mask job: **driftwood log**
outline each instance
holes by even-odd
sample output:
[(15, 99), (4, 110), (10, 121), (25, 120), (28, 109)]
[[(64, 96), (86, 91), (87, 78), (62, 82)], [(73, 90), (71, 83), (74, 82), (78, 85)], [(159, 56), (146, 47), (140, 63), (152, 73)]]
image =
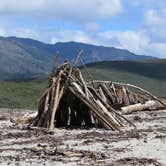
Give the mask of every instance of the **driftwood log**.
[(133, 112), (147, 110), (152, 110), (156, 109), (156, 102), (154, 101), (148, 101), (143, 104), (140, 103), (132, 105), (126, 106), (121, 108), (122, 112), (122, 114), (131, 114)]

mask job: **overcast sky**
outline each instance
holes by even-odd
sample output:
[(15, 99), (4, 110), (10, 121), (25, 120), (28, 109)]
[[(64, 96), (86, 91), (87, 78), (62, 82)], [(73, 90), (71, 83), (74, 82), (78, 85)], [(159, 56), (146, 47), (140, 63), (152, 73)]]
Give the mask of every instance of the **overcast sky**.
[(20, 0), (0, 0), (0, 36), (12, 36), (33, 38), (48, 43), (52, 43), (68, 41), (74, 41), (109, 46), (114, 46), (120, 48), (124, 48), (138, 54), (143, 54), (166, 58), (166, 0), (26, 0), (28, 1)]

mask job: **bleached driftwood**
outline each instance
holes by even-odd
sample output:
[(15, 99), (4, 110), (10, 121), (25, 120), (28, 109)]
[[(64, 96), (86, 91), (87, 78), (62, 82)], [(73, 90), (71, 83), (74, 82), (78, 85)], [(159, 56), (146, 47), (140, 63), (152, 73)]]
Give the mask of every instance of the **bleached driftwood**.
[(35, 113), (27, 113), (21, 117), (16, 119), (10, 118), (10, 121), (16, 124), (16, 125), (23, 124), (28, 124), (29, 123), (37, 116), (38, 112), (33, 112)]
[(166, 104), (160, 99), (156, 96), (152, 94), (148, 91), (144, 89), (134, 85), (130, 84), (121, 83), (117, 82), (107, 81), (98, 80), (94, 80), (86, 83), (89, 84), (94, 83), (92, 84), (97, 83), (110, 83), (114, 85), (119, 85), (123, 87), (130, 87), (136, 89), (144, 94), (149, 96), (150, 97), (154, 100), (158, 101), (162, 106), (166, 108)]
[(122, 112), (122, 114), (131, 114), (132, 112), (141, 111), (148, 109), (155, 109), (156, 107), (156, 102), (152, 100), (145, 102), (145, 104), (138, 103), (138, 104), (131, 105), (127, 106), (121, 108)]

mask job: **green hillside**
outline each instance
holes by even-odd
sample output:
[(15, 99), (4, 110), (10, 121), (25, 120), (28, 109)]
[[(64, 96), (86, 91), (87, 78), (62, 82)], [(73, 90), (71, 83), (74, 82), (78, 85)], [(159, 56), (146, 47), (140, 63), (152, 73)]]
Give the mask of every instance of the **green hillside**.
[[(89, 72), (93, 75), (93, 79), (108, 80), (134, 84), (146, 89), (150, 91), (154, 94), (158, 96), (162, 97), (166, 96), (166, 60), (152, 60), (154, 61), (136, 62), (117, 61), (113, 62), (102, 62), (87, 64)], [(47, 85), (47, 81), (46, 77), (41, 79), (37, 79), (25, 81), (5, 82), (0, 82), (0, 107), (29, 108), (37, 108), (38, 99), (43, 91)], [(83, 67), (81, 69), (84, 75), (88, 79), (89, 79)]]
[(0, 108), (28, 108), (32, 109), (37, 108), (39, 98), (45, 88), (47, 84), (47, 79), (44, 79), (40, 80), (22, 81), (13, 82), (15, 81), (9, 82), (0, 82)]

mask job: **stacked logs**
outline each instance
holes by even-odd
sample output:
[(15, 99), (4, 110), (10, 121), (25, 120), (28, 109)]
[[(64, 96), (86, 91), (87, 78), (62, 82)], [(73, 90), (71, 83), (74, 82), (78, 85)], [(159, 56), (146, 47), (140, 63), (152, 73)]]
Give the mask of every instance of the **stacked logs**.
[(125, 106), (142, 102), (149, 100), (149, 96), (146, 94), (132, 92), (126, 85), (122, 85), (118, 83), (94, 81), (86, 83), (80, 71), (76, 66), (79, 56), (79, 54), (72, 66), (67, 60), (57, 69), (58, 60), (58, 56), (57, 54), (51, 76), (49, 80), (49, 85), (43, 94), (40, 99), (38, 110), (38, 115), (34, 119), (31, 124), (33, 126), (42, 127), (52, 129), (56, 127), (69, 127), (73, 126), (92, 127), (100, 127), (108, 129), (117, 130), (124, 125), (124, 122), (129, 122), (117, 111), (121, 106)]
[(122, 125), (123, 127), (123, 122), (124, 118), (120, 115), (109, 105), (103, 100), (96, 89), (92, 86), (87, 86), (87, 85), (79, 69), (70, 65), (66, 60), (60, 67), (58, 70), (56, 67), (57, 63), (54, 64), (54, 69), (53, 69), (49, 83), (49, 86), (44, 93), (41, 98), (39, 104), (37, 117), (34, 119), (31, 125), (41, 127), (52, 129), (55, 127), (63, 126), (67, 127), (68, 126), (82, 126), (91, 127), (93, 126), (98, 127), (102, 127), (107, 129), (118, 130)]
[(88, 85), (92, 85), (95, 86), (99, 94), (104, 100), (107, 103), (117, 110), (121, 109), (121, 107), (129, 106), (134, 105), (139, 103), (141, 104), (145, 104), (146, 102), (154, 100), (154, 104), (155, 102), (157, 103), (153, 105), (156, 105), (156, 107), (158, 102), (158, 107), (165, 108), (166, 106), (166, 105), (163, 101), (146, 90), (141, 88), (134, 85), (122, 83), (115, 82), (109, 81), (104, 81), (94, 80), (90, 82), (88, 82)]

